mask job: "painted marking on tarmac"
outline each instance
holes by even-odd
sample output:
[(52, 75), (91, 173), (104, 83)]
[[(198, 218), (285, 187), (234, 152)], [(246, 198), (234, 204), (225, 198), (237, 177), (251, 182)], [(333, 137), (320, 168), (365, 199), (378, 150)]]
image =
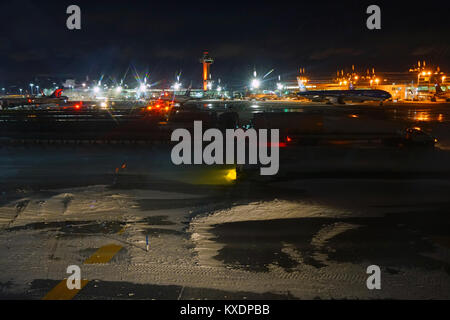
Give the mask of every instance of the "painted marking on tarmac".
[[(73, 289), (71, 290), (67, 288), (67, 279), (64, 279), (49, 292), (47, 294), (42, 300), (71, 300), (90, 280), (81, 280), (81, 289)], [(104, 264), (110, 261), (123, 247), (115, 244), (110, 244), (100, 248), (92, 255), (88, 259), (84, 261), (84, 264)], [(125, 226), (116, 234), (123, 234), (127, 226)]]
[(90, 257), (86, 260), (85, 259), (84, 264), (104, 264), (110, 261), (114, 256), (116, 254), (123, 248), (122, 246), (114, 244), (110, 244), (100, 248)]
[(50, 291), (47, 294), (42, 300), (71, 300), (82, 288), (86, 286), (89, 281), (89, 280), (82, 279), (81, 281), (81, 285), (80, 289), (68, 289), (67, 286), (67, 279), (64, 279), (59, 283)]

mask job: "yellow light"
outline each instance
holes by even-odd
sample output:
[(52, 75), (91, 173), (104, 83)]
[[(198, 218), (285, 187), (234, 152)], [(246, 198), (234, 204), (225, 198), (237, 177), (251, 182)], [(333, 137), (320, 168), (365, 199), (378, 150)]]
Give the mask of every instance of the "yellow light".
[(425, 76), (426, 74), (426, 72), (422, 72), (422, 75)]
[(431, 72), (429, 70), (428, 75), (431, 75)]
[(442, 82), (444, 82), (446, 78), (446, 76), (442, 76)]
[(414, 120), (417, 121), (423, 121), (425, 122), (430, 121), (430, 114), (427, 112), (422, 111), (418, 112), (414, 117)]
[(357, 80), (358, 78), (358, 76), (355, 76), (354, 79)]
[(233, 181), (237, 179), (237, 176), (236, 169), (230, 169), (227, 174), (226, 177), (227, 180)]

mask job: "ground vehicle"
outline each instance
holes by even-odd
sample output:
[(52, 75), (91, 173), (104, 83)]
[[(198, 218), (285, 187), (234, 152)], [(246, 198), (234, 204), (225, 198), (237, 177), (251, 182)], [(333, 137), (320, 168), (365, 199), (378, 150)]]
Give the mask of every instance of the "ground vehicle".
[(412, 128), (407, 128), (403, 130), (399, 130), (396, 137), (384, 139), (384, 143), (387, 145), (396, 146), (422, 146), (433, 147), (438, 140), (425, 131), (418, 127), (410, 127)]
[(438, 140), (418, 127), (414, 127), (412, 128), (408, 128), (404, 130), (401, 134), (402, 139), (404, 144), (407, 145), (417, 145), (430, 146), (434, 146), (437, 141)]

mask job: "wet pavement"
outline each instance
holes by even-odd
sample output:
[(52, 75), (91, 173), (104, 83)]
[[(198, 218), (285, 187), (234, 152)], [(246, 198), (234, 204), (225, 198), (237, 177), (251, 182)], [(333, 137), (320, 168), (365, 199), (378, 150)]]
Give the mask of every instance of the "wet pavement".
[[(334, 107), (326, 106), (304, 107), (307, 112), (325, 112), (339, 115), (347, 119), (349, 114), (392, 122), (399, 127), (416, 124), (442, 134), (437, 149), (431, 150), (351, 146), (301, 147), (291, 153), (282, 151), (279, 176), (266, 180), (251, 177), (235, 182), (224, 180), (223, 168), (198, 166), (174, 167), (170, 162), (170, 151), (167, 146), (145, 148), (138, 146), (29, 146), (0, 148), (0, 299), (41, 299), (67, 276), (65, 270), (70, 263), (80, 265), (88, 283), (73, 299), (336, 299), (356, 298), (367, 299), (414, 299), (419, 298), (450, 299), (450, 186), (447, 143), (450, 139), (448, 124), (449, 105), (420, 105), (407, 106), (354, 106)], [(367, 265), (380, 265), (384, 288), (379, 292), (371, 292), (365, 287)], [(101, 264), (84, 264), (96, 251), (116, 245), (118, 251)]]

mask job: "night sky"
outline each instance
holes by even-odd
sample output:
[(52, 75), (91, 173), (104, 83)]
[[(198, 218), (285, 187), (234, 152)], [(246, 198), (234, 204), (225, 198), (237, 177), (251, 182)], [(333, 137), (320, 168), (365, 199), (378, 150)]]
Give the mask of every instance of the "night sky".
[[(370, 1), (301, 1), (290, 2), (274, 1), (269, 2), (255, 1), (182, 1), (48, 1), (16, 0), (0, 2), (0, 84), (10, 84), (15, 81), (31, 81), (33, 77), (60, 76), (97, 79), (102, 75), (121, 78), (130, 66), (127, 81), (132, 81), (136, 70), (141, 76), (150, 73), (150, 81), (172, 82), (177, 72), (182, 71), (182, 80), (200, 87), (201, 67), (198, 60), (205, 49), (216, 59), (212, 67), (213, 78), (219, 77), (226, 83), (238, 85), (249, 79), (254, 68), (262, 75), (274, 68), (273, 77), (281, 74), (284, 79), (294, 79), (299, 66), (304, 67), (312, 77), (330, 77), (340, 68), (355, 66), (360, 70), (375, 66), (377, 71), (406, 71), (420, 59), (439, 65), (445, 71), (450, 71), (450, 6), (448, 1), (424, 1), (419, 4), (409, 1), (374, 2)], [(366, 27), (366, 9), (369, 4), (379, 4), (382, 14), (382, 30), (369, 31)], [(66, 8), (73, 3), (79, 5), (82, 13), (82, 30), (73, 31), (66, 29)]]

